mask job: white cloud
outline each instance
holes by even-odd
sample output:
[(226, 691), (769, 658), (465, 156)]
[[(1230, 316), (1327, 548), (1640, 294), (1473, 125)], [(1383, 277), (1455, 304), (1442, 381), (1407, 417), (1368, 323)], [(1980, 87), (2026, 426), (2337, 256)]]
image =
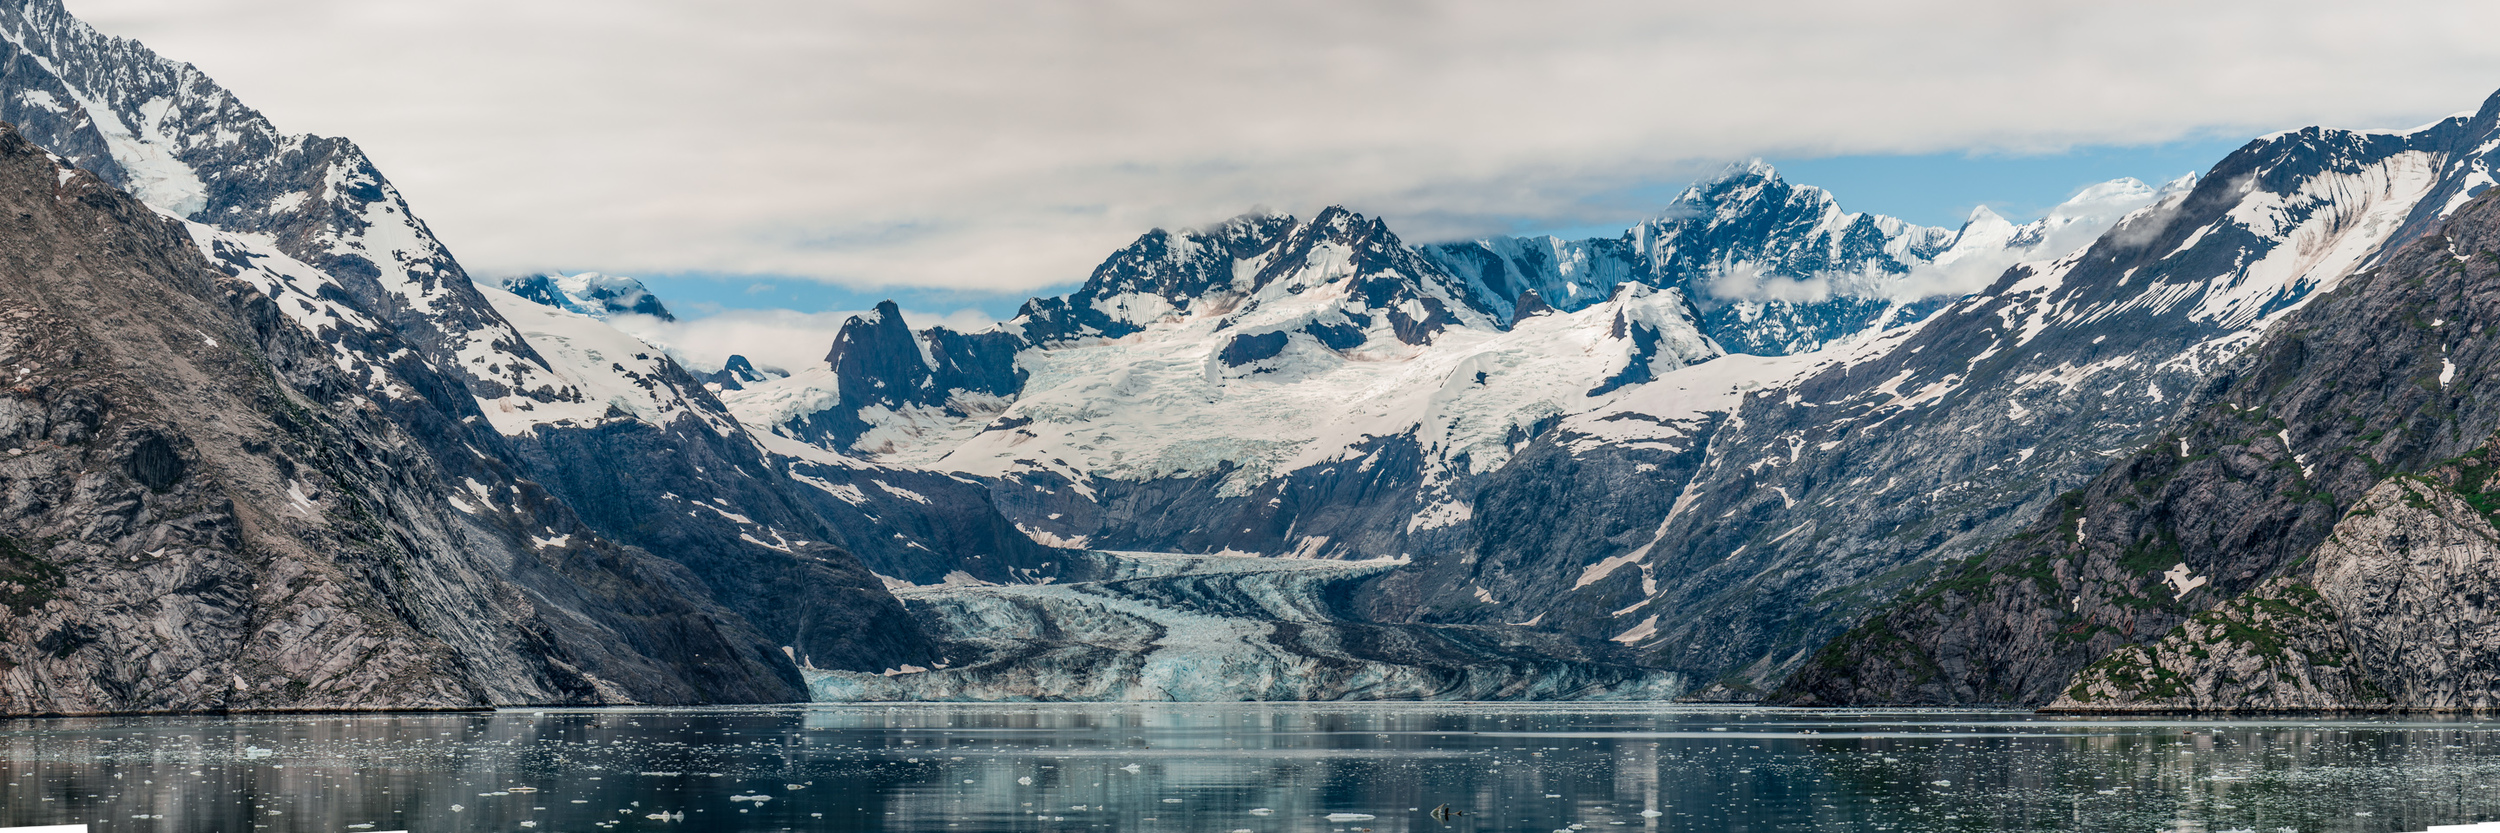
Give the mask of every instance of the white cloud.
[(1737, 264), (1713, 278), (1705, 289), (1703, 302), (1780, 301), (1795, 303), (1816, 302), (1827, 298), (1834, 292), (1834, 276), (1822, 275), (1800, 278), (1765, 274), (1755, 264)]
[(1080, 279), (1100, 257), (1151, 225), (1196, 226), (1262, 203), (1304, 213), (1328, 201), (1387, 216), (1402, 233), (1427, 240), (1501, 230), (1520, 217), (1558, 226), (1629, 219), (1599, 200), (1637, 182), (1680, 182), (1704, 161), (1764, 155), (2050, 149), (2306, 125), (2399, 126), (2475, 105), (2500, 81), (2500, 8), (2477, 2), (1950, 3), (1492, 2), (1265, 0), (1000, 3), (785, 0), (691, 3), (650, 0), (69, 0), (74, 13), (201, 67), (289, 130), (351, 136), (368, 149), (460, 256), (481, 275), (576, 263), (624, 273), (721, 272), (788, 274), (858, 284), (1022, 290)]
[(1943, 296), (1957, 296), (1977, 292), (1996, 282), (2009, 268), (2020, 262), (2055, 260), (2090, 245), (2128, 215), (2151, 204), (2158, 195), (2153, 189), (2131, 179), (2091, 186), (2053, 209), (2039, 221), (2046, 230), (2039, 240), (2025, 247), (1983, 250), (1939, 264), (1920, 264), (1884, 294), (1900, 301)]
[[(789, 372), (822, 363), (843, 323), (864, 310), (809, 313), (777, 310), (731, 310), (672, 322), (641, 315), (619, 315), (608, 318), (609, 325), (663, 349), (689, 369), (699, 372), (718, 371), (730, 355), (743, 355), (760, 368)], [(996, 322), (977, 310), (966, 309), (943, 315), (904, 310), (904, 319), (914, 330), (942, 325), (959, 331), (979, 330)]]

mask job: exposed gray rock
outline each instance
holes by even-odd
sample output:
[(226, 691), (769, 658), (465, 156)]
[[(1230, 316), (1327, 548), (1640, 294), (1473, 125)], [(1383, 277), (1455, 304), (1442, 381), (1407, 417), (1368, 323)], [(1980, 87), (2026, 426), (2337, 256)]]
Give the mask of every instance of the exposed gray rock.
[(505, 511), (461, 513), (433, 455), (339, 368), (329, 347), (309, 337), (251, 285), (210, 268), (183, 229), (84, 172), (65, 168), (10, 129), (0, 129), (0, 325), (0, 560), (8, 577), (0, 585), (0, 714), (228, 709), (442, 708), (534, 703), (676, 703), (794, 699), (797, 674), (743, 619), (713, 603), (683, 567), (598, 537), (528, 482), (509, 480)]
[(2156, 643), (2120, 648), (2077, 674), (2075, 683), (2049, 707), (2055, 710), (2192, 711), (2339, 710), (2489, 711), (2500, 701), (2500, 538), (2486, 513), (2437, 480), (2406, 476), (2389, 479), (2363, 497), (2302, 567), (2306, 581), (2286, 577), (2190, 619)]
[(2280, 577), (2239, 598), (2192, 616), (2154, 644), (2122, 646), (2077, 674), (2074, 683), (2044, 710), (2071, 712), (2238, 712), (2379, 709), (2389, 705), (2387, 692), (2357, 666), (2336, 607), (2311, 586)]
[[(2430, 472), (2486, 442), (2500, 426), (2500, 336), (2490, 328), (2500, 317), (2500, 207), (2488, 193), (2459, 209), (2446, 224), (2286, 318), (2197, 399), (2207, 401), (2058, 503), (2023, 533), (1877, 616), (1830, 645), (1789, 686), (1798, 703), (1973, 702), (2045, 704), (2069, 688), (2074, 673), (2119, 647), (2157, 640), (2191, 617), (2294, 570), (2336, 527), (2345, 510), (2391, 475)], [(2346, 577), (2318, 575), (2319, 590), (2332, 598), (2352, 587)], [(2355, 608), (2347, 626), (2367, 630), (2381, 611)], [(2168, 575), (2181, 570), (2206, 582), (2182, 593)]]
[[(219, 270), (250, 283), (288, 323), (321, 344), (341, 372), (318, 380), (322, 398), (359, 396), (424, 450), (423, 459), (480, 518), (491, 517), (516, 541), (605, 539), (690, 567), (670, 571), (734, 620), (778, 682), (728, 699), (791, 699), (799, 689), (797, 670), (782, 648), (805, 649), (827, 666), (868, 668), (928, 657), (929, 647), (876, 579), (831, 541), (839, 539), (699, 382), (662, 355), (598, 356), (551, 342), (545, 352), (514, 325), (470, 278), (371, 161), (346, 139), (285, 134), (194, 67), (165, 59), (133, 41), (102, 35), (70, 15), (54, 0), (37, 0), (0, 9), (0, 117), (24, 119), (32, 141), (69, 149), (75, 160), (166, 214), (187, 218), (189, 235)], [(666, 315), (665, 308), (632, 280), (579, 276), (577, 309)], [(584, 604), (617, 615), (643, 607), (629, 581), (602, 590), (620, 600)], [(656, 411), (617, 406), (619, 392), (662, 404)], [(733, 499), (742, 505), (709, 512), (690, 504)], [(629, 615), (660, 618), (665, 605)]]

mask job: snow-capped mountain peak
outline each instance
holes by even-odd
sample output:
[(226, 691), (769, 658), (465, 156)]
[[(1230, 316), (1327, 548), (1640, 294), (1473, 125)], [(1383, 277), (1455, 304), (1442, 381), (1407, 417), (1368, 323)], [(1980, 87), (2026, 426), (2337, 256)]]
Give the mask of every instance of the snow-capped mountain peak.
[(1152, 230), (1104, 261), (1078, 290), (1064, 297), (1031, 300), (1003, 329), (1032, 344), (1055, 344), (1090, 338), (1120, 338), (1160, 323), (1208, 315), (1227, 316), (1242, 326), (1258, 326), (1302, 314), (1306, 292), (1321, 292), (1364, 323), (1351, 325), (1364, 330), (1378, 317), (1388, 335), (1404, 343), (1422, 343), (1449, 326), (1492, 326), (1497, 317), (1468, 293), (1453, 287), (1445, 273), (1404, 245), (1381, 221), (1332, 205), (1307, 222), (1286, 215), (1250, 213), (1201, 230)]
[(1636, 224), (1621, 237), (1566, 241), (1549, 238), (1494, 238), (1419, 247), (1419, 251), (1455, 278), (1503, 321), (1519, 294), (1533, 289), (1544, 302), (1566, 310), (1597, 302), (1623, 281), (1683, 289), (1702, 308), (1704, 331), (1734, 352), (1777, 355), (1806, 352), (1919, 320), (1945, 300), (1976, 290), (2015, 262), (2055, 258), (2083, 245), (2115, 218), (2153, 199), (2152, 191), (2132, 179), (2092, 186), (2037, 221), (2016, 225), (1982, 206), (1958, 230), (1920, 226), (1889, 217), (1847, 211), (1824, 189), (1789, 183), (1770, 165), (1753, 159), (1689, 187), (1652, 219)]
[(637, 279), (589, 271), (577, 274), (545, 273), (508, 278), (501, 282), (501, 289), (520, 297), (540, 304), (600, 318), (618, 314), (645, 315), (665, 321), (677, 320), (667, 307)]

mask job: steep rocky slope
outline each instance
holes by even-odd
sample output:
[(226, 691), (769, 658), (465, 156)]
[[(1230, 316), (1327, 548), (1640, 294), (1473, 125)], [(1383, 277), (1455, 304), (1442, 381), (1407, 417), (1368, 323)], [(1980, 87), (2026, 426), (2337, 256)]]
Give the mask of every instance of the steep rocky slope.
[(100, 35), (49, 1), (0, 8), (0, 117), (23, 120), (36, 143), (63, 148), (110, 186), (126, 188), (157, 211), (182, 218), (188, 239), (218, 269), (258, 293), (337, 370), (326, 397), (354, 396), (421, 449), (425, 474), (462, 487), (442, 499), (462, 515), (508, 515), (501, 522), (558, 548), (588, 536), (653, 554), (670, 565), (652, 576), (693, 583), (672, 591), (626, 582), (605, 589), (624, 610), (682, 590), (765, 667), (772, 684), (673, 698), (750, 700), (799, 698), (798, 663), (874, 670), (935, 656), (897, 601), (838, 542), (844, 539), (699, 382), (657, 351), (576, 314), (557, 313), (473, 283), (379, 172), (346, 140), (283, 134), (192, 67), (165, 60), (135, 42)]
[(332, 357), (252, 285), (210, 267), (182, 226), (31, 145), (12, 130), (0, 136), (0, 298), (0, 497), (0, 634), (0, 714), (142, 710), (469, 707), (501, 703), (702, 702), (792, 699), (801, 681), (747, 623), (713, 603), (684, 568), (594, 535), (542, 490), (508, 477), (457, 482)]
[(1722, 683), (1713, 696), (1744, 699), (1769, 691), (1837, 634), (1932, 574), (2015, 534), (2195, 400), (2214, 373), (2277, 322), (2455, 205), (2444, 195), (2486, 186), (2500, 103), (2401, 133), (2306, 129), (2258, 139), (2234, 152), (2188, 190), (2132, 215), (2089, 247), (2052, 262), (2021, 266), (1897, 340), (1831, 363), (1787, 388), (1750, 396), (1711, 441), (1709, 457), (1635, 565), (1659, 592), (1594, 599), (1629, 625), (1659, 614), (1658, 633), (1644, 642), (1665, 665)]
[[(2049, 702), (2063, 692), (2077, 705), (2214, 707), (2228, 702), (2456, 707), (2482, 702), (2481, 594), (2473, 574), (2489, 549), (2489, 524), (2471, 506), (2487, 505), (2483, 448), (2500, 428), (2494, 322), (2500, 322), (2500, 203), (2487, 194), (2423, 237), (2283, 320), (2247, 355), (2198, 394), (2200, 404), (2058, 503), (2019, 535), (1847, 634), (1790, 684), (1799, 702)], [(2452, 644), (2455, 653), (2425, 649), (2424, 638)]]

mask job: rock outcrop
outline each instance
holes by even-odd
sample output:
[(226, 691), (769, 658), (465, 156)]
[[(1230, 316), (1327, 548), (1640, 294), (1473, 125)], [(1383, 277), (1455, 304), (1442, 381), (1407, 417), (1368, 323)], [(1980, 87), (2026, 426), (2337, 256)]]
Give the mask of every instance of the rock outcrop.
[[(2024, 532), (1871, 619), (1825, 649), (1788, 687), (1793, 703), (2047, 703), (2072, 687), (2076, 672), (2119, 649), (2159, 640), (2200, 614), (2282, 579), (2303, 580), (2328, 600), (2348, 635), (2373, 633), (2387, 616), (2416, 615), (2358, 601), (2376, 592), (2345, 570), (2378, 571), (2367, 556), (2336, 556), (2337, 572), (2323, 572), (2331, 533), (2357, 545), (2385, 524), (2353, 507), (2374, 490), (2437, 508), (2446, 500), (2385, 484), (2389, 477), (2436, 471), (2490, 441), (2500, 423), (2500, 281), (2500, 204), (2488, 193), (2461, 208), (2443, 225), (2289, 316), (2195, 399), (2205, 401), (2057, 504)], [(2412, 516), (2450, 518), (2402, 544), (2379, 535), (2388, 560), (2434, 557), (2413, 547), (2474, 533), (2452, 528), (2464, 517), (2452, 508)], [(2359, 674), (2384, 661), (2364, 639), (2354, 639)], [(2115, 677), (2104, 675), (2082, 693), (2114, 698)], [(2189, 629), (2203, 635), (2236, 620), (2227, 614)], [(2451, 695), (2410, 694), (2388, 687), (2391, 696), (2435, 702)], [(2231, 684), (2217, 677), (2211, 690), (2227, 697)], [(2149, 656), (2169, 668), (2173, 656), (2156, 649)], [(2322, 697), (2352, 696), (2325, 682)]]
[[(21, 121), (31, 144), (59, 148), (88, 175), (59, 180), (146, 245), (0, 229), (0, 242), (85, 268), (28, 269), (12, 274), (39, 341), (89, 339), (131, 379), (181, 372), (189, 352), (126, 353), (152, 336), (116, 329), (148, 304), (192, 298), (241, 318), (198, 330), (233, 359), (197, 372), (220, 385), (260, 385), (237, 376), (261, 367), (278, 387), (236, 394), (238, 419), (286, 403), (285, 432), (331, 430), (305, 413), (338, 420), (335, 435), (298, 439), (332, 451), (281, 454), (277, 493), (225, 492), (242, 535), (211, 562), (259, 565), (251, 552), (301, 550), (346, 566), (301, 568), (343, 576), (314, 643), (352, 644), (371, 628), (373, 645), (437, 654), (438, 683), (349, 684), (336, 668), (243, 699), (211, 690), (177, 692), (125, 662), (102, 671), (64, 647), (34, 692), (4, 708), (61, 711), (221, 708), (368, 708), (544, 702), (754, 702), (804, 699), (798, 656), (822, 667), (873, 669), (933, 657), (932, 648), (877, 578), (835, 542), (851, 538), (819, 513), (702, 383), (657, 350), (590, 319), (475, 284), (373, 164), (349, 141), (283, 133), (197, 70), (86, 26), (52, 0), (0, 7), (0, 117)], [(171, 398), (180, 388), (139, 383), (85, 393), (131, 419), (156, 420), (140, 471), (154, 482), (212, 463), (249, 471), (263, 451), (210, 461), (188, 456), (218, 432), (221, 405)], [(53, 559), (55, 545), (122, 547), (121, 537), (88, 541), (60, 530), (85, 527), (76, 512), (119, 512), (120, 503), (63, 508), (45, 496), (83, 481), (57, 468), (41, 488), (23, 483), (51, 515), (0, 520), (0, 532), (31, 559)], [(665, 309), (631, 280), (580, 276), (580, 310), (665, 315)], [(171, 618), (78, 625), (102, 639), (147, 640), (157, 635), (249, 625)], [(307, 530), (253, 518), (321, 518), (342, 510), (360, 518), (361, 551)], [(215, 671), (239, 648), (164, 660)], [(240, 448), (283, 448), (271, 437), (241, 436)], [(240, 667), (222, 679), (257, 686), (258, 672)], [(333, 461), (315, 477), (300, 468), (310, 456)], [(41, 368), (94, 367), (54, 357)]]
[[(0, 714), (190, 710), (444, 708), (530, 703), (681, 703), (791, 700), (802, 696), (800, 677), (749, 624), (711, 601), (695, 577), (675, 563), (600, 538), (543, 490), (511, 477), (453, 483), (433, 455), (259, 289), (210, 266), (181, 225), (0, 128), (0, 337), (0, 597)], [(460, 512), (463, 501), (505, 504), (507, 512)]]
[(2500, 535), (2481, 506), (2500, 506), (2484, 487), (2490, 452), (2480, 452), (2468, 464), (2444, 466), (2430, 477), (2393, 477), (2366, 494), (2294, 573), (2190, 618), (2157, 642), (2120, 648), (2084, 669), (2049, 709), (2059, 711), (2491, 711), (2500, 702)]

